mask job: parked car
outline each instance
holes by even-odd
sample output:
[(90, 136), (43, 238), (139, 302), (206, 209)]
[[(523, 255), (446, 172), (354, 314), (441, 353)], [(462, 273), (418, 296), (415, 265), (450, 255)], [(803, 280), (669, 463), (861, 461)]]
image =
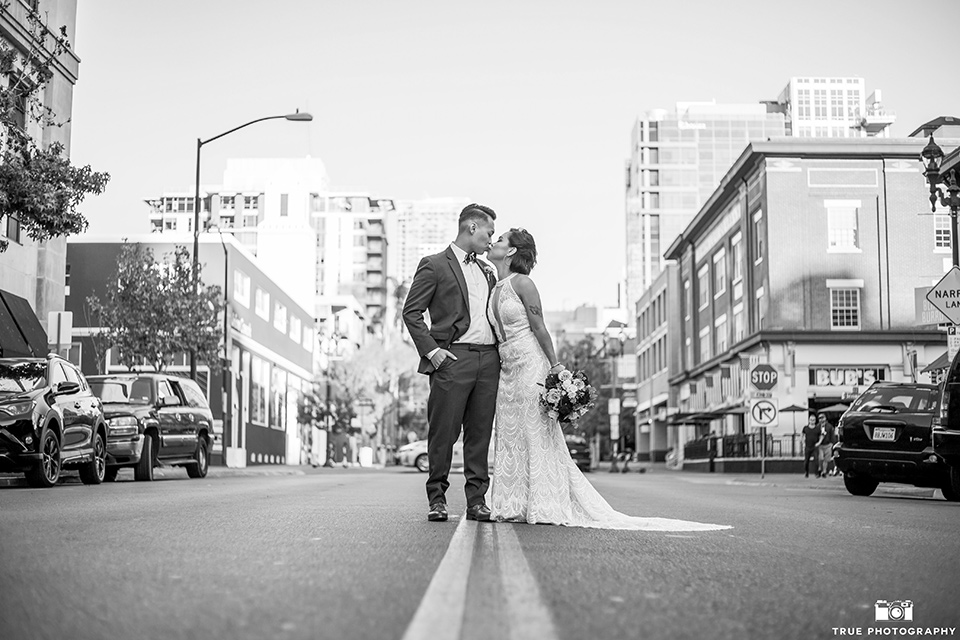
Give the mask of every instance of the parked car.
[(861, 394), (841, 417), (838, 427), (840, 442), (834, 448), (837, 468), (843, 473), (845, 487), (853, 495), (870, 496), (881, 482), (903, 483), (921, 487), (940, 488), (947, 500), (960, 500), (960, 493), (954, 491), (949, 483), (949, 468), (943, 457), (935, 453), (933, 446), (932, 425), (940, 403), (940, 391), (937, 385), (886, 381), (876, 382)]
[(570, 455), (581, 471), (588, 472), (591, 470), (591, 455), (589, 445), (587, 441), (584, 437), (572, 434), (566, 434), (565, 439)]
[(132, 466), (136, 481), (152, 481), (154, 476), (153, 468), (160, 465), (184, 466), (190, 478), (203, 478), (208, 474), (209, 454), (214, 437), (213, 418), (206, 400), (199, 386), (192, 380), (173, 375), (158, 373), (132, 373), (124, 374), (89, 376), (89, 381), (93, 391), (102, 401), (108, 428), (106, 481), (114, 481), (120, 469)]
[[(427, 452), (427, 440), (423, 439), (403, 446), (398, 449), (394, 457), (395, 463), (401, 466), (411, 466), (422, 472), (428, 472), (429, 466)], [(463, 468), (463, 443), (461, 437), (454, 443), (453, 454), (451, 465), (451, 469), (457, 470)]]
[(107, 430), (100, 400), (92, 393), (87, 381), (78, 369), (61, 357), (52, 354), (44, 358), (0, 358), (0, 471), (23, 472), (29, 485), (37, 487), (52, 487), (59, 481), (63, 469), (77, 469), (83, 484), (100, 484), (105, 476)]
[(948, 467), (948, 482), (943, 492), (946, 497), (949, 491), (953, 496), (960, 496), (960, 356), (953, 359), (944, 376), (940, 389), (939, 410), (933, 419), (932, 439), (934, 453), (943, 459)]

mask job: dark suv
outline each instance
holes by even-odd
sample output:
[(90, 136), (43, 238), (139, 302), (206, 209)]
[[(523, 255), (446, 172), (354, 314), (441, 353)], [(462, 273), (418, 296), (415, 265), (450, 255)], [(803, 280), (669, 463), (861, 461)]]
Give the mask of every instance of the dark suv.
[(211, 445), (214, 437), (212, 413), (200, 388), (193, 380), (172, 375), (151, 373), (88, 376), (92, 390), (102, 400), (108, 427), (106, 480), (114, 481), (120, 468), (133, 467), (135, 481), (152, 481), (154, 467), (162, 465), (185, 466), (190, 478), (202, 478), (207, 475)]
[(78, 369), (61, 357), (52, 354), (44, 358), (0, 358), (0, 471), (24, 472), (29, 485), (37, 487), (51, 487), (57, 483), (64, 468), (77, 468), (84, 484), (98, 484), (103, 481), (105, 473), (107, 431), (99, 399), (91, 393), (90, 387)]
[(935, 453), (933, 446), (932, 425), (940, 402), (940, 391), (937, 385), (878, 381), (861, 394), (843, 415), (838, 426), (840, 441), (835, 450), (837, 468), (843, 473), (846, 488), (853, 495), (870, 496), (881, 482), (894, 482), (941, 489), (945, 498), (952, 501), (960, 500), (960, 494), (954, 492), (949, 484), (949, 469), (943, 458)]
[(942, 457), (948, 466), (948, 479), (949, 483), (943, 490), (945, 496), (950, 492), (955, 498), (960, 496), (960, 353), (957, 354), (947, 370), (942, 383), (940, 405), (938, 415), (933, 418), (933, 449), (938, 456)]

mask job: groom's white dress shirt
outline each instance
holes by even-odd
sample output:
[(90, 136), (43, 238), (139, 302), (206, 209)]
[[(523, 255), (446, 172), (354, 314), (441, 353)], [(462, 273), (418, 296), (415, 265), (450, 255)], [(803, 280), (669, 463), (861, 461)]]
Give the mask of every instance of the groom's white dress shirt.
[[(463, 263), (467, 253), (452, 242), (450, 246), (455, 255), (467, 285), (470, 323), (466, 332), (456, 340), (453, 344), (495, 344), (495, 339), (492, 328), (487, 320), (486, 312), (489, 292), (489, 285), (481, 267), (477, 262)], [(431, 358), (440, 348), (428, 352), (427, 357)]]

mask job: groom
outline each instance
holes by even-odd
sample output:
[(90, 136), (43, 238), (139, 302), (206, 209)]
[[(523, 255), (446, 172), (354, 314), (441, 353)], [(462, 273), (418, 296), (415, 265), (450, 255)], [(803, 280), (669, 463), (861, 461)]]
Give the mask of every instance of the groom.
[[(484, 502), (489, 480), (487, 455), (492, 430), (499, 379), (500, 361), (494, 333), (486, 314), (487, 302), (496, 278), (491, 269), (477, 259), (477, 255), (485, 253), (492, 244), (496, 214), (490, 207), (471, 203), (461, 211), (457, 238), (444, 252), (422, 258), (410, 287), (403, 310), (403, 319), (421, 357), (419, 372), (430, 376), (430, 390), (428, 402), (428, 450), (429, 472), (426, 484), (430, 521), (446, 521), (448, 517), (445, 498), (454, 444), (463, 428), (464, 473), (468, 520), (490, 521), (490, 510)], [(431, 327), (425, 323), (424, 312), (429, 312)]]

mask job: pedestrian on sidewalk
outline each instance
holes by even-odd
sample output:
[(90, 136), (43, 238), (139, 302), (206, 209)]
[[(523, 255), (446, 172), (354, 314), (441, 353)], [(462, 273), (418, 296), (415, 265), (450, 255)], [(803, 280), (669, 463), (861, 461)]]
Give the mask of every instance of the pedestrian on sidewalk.
[(833, 446), (837, 441), (837, 435), (835, 427), (828, 421), (825, 414), (821, 413), (818, 417), (818, 425), (821, 435), (818, 445), (819, 460), (820, 458), (818, 477), (826, 477), (831, 472), (834, 465), (833, 460)]
[(809, 477), (809, 464), (812, 459), (815, 471), (819, 478), (819, 470), (817, 456), (817, 446), (821, 438), (821, 431), (817, 423), (817, 415), (811, 412), (808, 416), (808, 424), (802, 429), (802, 434), (804, 445), (804, 469), (805, 477)]

